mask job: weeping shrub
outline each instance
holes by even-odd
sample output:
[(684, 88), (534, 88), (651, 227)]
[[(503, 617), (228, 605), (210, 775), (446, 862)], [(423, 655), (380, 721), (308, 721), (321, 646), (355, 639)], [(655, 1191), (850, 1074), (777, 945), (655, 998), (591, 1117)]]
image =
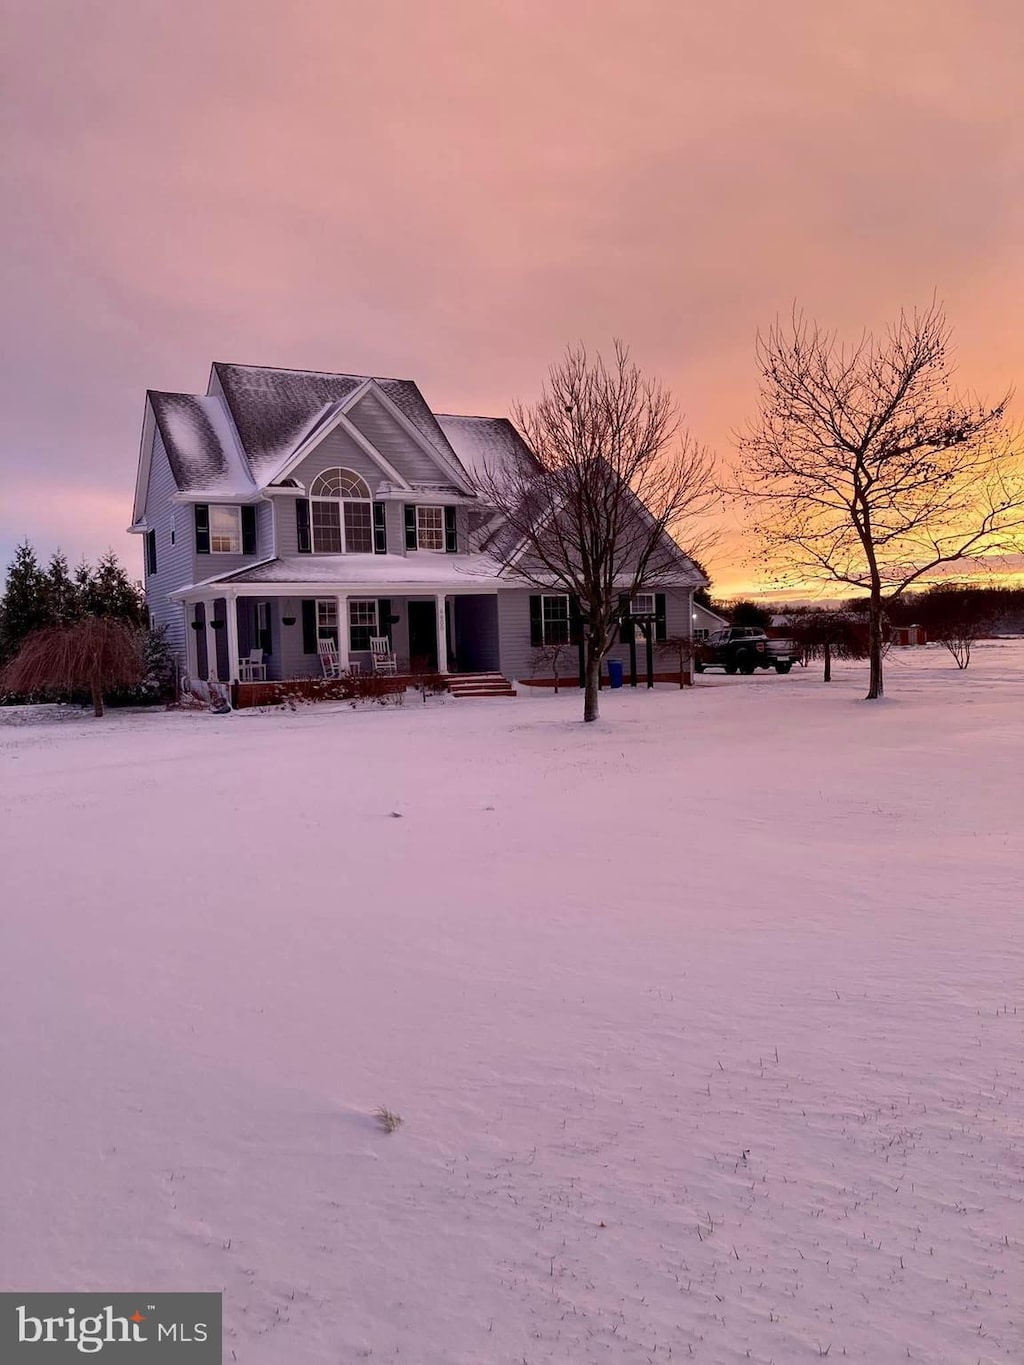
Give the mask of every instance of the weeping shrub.
[(0, 673), (0, 688), (8, 692), (29, 696), (51, 693), (89, 692), (96, 717), (104, 715), (104, 696), (116, 690), (138, 686), (144, 678), (146, 669), (142, 636), (139, 630), (118, 619), (89, 616), (69, 626), (47, 628), (34, 632), (25, 640), (16, 656)]

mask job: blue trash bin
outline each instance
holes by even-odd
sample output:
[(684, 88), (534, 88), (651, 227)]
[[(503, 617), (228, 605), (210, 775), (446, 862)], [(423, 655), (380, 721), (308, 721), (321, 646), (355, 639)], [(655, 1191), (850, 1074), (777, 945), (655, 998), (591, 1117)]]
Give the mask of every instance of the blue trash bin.
[(609, 684), (612, 689), (621, 688), (623, 685), (623, 666), (622, 662), (614, 659), (609, 659), (607, 664), (609, 680)]

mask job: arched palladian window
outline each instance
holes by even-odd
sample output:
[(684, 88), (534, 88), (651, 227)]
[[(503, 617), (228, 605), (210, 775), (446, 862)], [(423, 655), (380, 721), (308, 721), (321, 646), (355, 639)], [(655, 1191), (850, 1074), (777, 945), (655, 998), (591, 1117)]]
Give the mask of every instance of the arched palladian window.
[(373, 513), (370, 488), (362, 477), (347, 468), (326, 469), (313, 480), (310, 491), (312, 550), (319, 553), (373, 553)]

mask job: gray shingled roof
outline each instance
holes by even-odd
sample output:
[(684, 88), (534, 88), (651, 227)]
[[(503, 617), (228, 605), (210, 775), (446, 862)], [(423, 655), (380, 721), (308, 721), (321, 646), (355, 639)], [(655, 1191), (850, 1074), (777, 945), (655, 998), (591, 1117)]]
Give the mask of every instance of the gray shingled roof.
[[(371, 376), (334, 374), (219, 363), (213, 366), (256, 480), (263, 482), (270, 478), (292, 451), (328, 417), (330, 408), (346, 399)], [(371, 377), (441, 458), (458, 467), (458, 462), (437, 421), (412, 380)]]
[(229, 413), (220, 397), (149, 391), (148, 396), (178, 490), (182, 492), (200, 491), (215, 494), (234, 494), (245, 496), (253, 492), (253, 483)]
[(539, 470), (536, 460), (512, 423), (507, 418), (495, 418), (439, 414), (436, 420), (452, 448), (478, 488), (485, 486), (490, 477), (501, 479), (503, 473), (510, 465), (514, 467), (523, 464)]

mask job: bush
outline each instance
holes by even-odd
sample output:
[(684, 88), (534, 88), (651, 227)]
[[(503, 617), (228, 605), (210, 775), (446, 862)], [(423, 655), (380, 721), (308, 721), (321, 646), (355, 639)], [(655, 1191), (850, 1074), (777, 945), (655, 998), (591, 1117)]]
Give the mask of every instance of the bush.
[(421, 694), (423, 702), (426, 703), (428, 696), (432, 696), (442, 694), (448, 690), (447, 680), (440, 674), (434, 671), (417, 671), (412, 676), (411, 686)]
[(14, 658), (0, 674), (0, 686), (4, 691), (29, 697), (89, 693), (97, 717), (103, 716), (105, 698), (118, 690), (134, 688), (141, 684), (146, 673), (142, 633), (121, 620), (89, 616), (69, 626), (44, 628), (28, 635)]

